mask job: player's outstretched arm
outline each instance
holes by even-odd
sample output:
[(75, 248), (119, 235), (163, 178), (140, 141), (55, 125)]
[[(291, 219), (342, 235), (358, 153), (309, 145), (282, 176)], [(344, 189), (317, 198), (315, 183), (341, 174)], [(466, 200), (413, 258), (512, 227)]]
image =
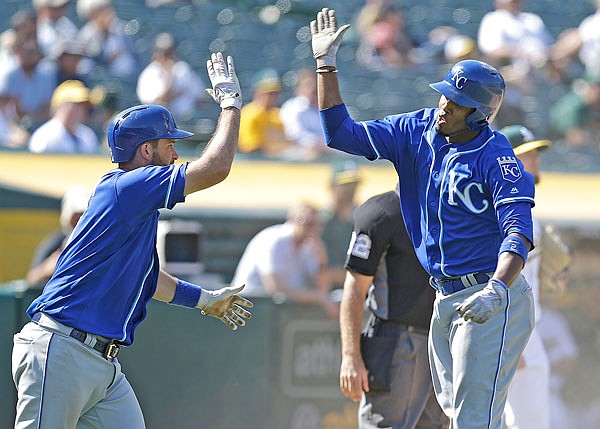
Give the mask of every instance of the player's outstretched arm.
[(214, 290), (208, 290), (196, 285), (176, 278), (164, 271), (160, 269), (157, 288), (153, 297), (154, 299), (172, 304), (190, 308), (200, 309), (202, 313), (216, 318), (220, 320), (233, 330), (245, 325), (246, 320), (250, 318), (252, 314), (246, 309), (253, 308), (253, 303), (247, 299), (239, 295), (245, 285), (236, 287), (230, 286)]
[(204, 314), (214, 317), (220, 320), (233, 330), (245, 325), (245, 321), (251, 317), (251, 313), (245, 308), (253, 308), (253, 303), (238, 294), (244, 289), (245, 285), (239, 286), (230, 286), (215, 290), (203, 290), (196, 308), (200, 309)]
[(333, 9), (324, 8), (317, 13), (317, 18), (310, 23), (313, 55), (316, 61), (317, 71), (318, 101), (320, 110), (343, 103), (339, 90), (339, 86), (336, 74), (337, 70), (336, 56), (344, 34), (351, 25), (347, 24), (338, 29), (335, 13)]
[(218, 52), (212, 54), (207, 63), (207, 68), (212, 88), (207, 91), (219, 105), (222, 109), (215, 132), (201, 156), (189, 164), (186, 171), (186, 183), (184, 191), (185, 195), (210, 187), (224, 180), (228, 175), (237, 149), (240, 121), (240, 111), (242, 104), (241, 90), (236, 74), (233, 60), (230, 56), (225, 60), (222, 53)]

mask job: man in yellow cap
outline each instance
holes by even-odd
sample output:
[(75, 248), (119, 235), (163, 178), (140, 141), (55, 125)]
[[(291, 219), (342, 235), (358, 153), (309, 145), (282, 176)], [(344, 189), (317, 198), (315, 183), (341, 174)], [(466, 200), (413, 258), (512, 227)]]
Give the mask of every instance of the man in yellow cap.
[[(550, 429), (550, 414), (549, 403), (550, 387), (549, 383), (550, 371), (548, 357), (542, 343), (537, 327), (534, 327), (532, 334), (522, 356), (516, 373), (511, 383), (505, 408), (504, 417), (506, 428), (511, 429), (525, 428), (532, 429)], [(522, 125), (511, 125), (500, 130), (508, 139), (516, 156), (520, 159), (526, 172), (530, 173), (534, 178), (534, 182), (538, 184), (540, 177), (540, 151), (551, 146), (551, 141), (544, 139), (537, 139), (529, 129)], [(533, 233), (535, 248), (530, 253), (522, 272), (533, 290), (536, 326), (542, 315), (539, 301), (540, 287), (540, 263), (542, 259), (542, 249), (541, 240), (543, 233), (541, 225), (533, 215)]]
[(292, 146), (291, 142), (286, 138), (283, 125), (279, 116), (280, 111), (278, 104), (282, 89), (281, 81), (276, 71), (272, 69), (263, 69), (255, 75), (253, 85), (253, 99), (242, 108), (238, 149), (244, 153), (253, 153), (276, 157), (284, 156), (284, 152)]
[(47, 122), (43, 124), (33, 133), (29, 142), (29, 151), (37, 153), (49, 152), (58, 153), (96, 153), (99, 148), (99, 141), (94, 131), (83, 123), (87, 119), (90, 107), (100, 101), (95, 96), (82, 82), (75, 80), (67, 80), (57, 87), (53, 94), (50, 105), (52, 116)]

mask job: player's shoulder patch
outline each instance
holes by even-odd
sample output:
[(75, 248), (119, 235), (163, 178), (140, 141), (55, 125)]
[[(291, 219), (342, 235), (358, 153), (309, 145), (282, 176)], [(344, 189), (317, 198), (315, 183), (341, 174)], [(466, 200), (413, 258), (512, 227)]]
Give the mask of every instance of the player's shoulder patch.
[(517, 182), (522, 176), (522, 173), (520, 169), (519, 165), (515, 156), (506, 155), (508, 156), (500, 156), (496, 158), (502, 175), (503, 179), (513, 183)]
[(372, 240), (368, 235), (363, 233), (357, 235), (356, 231), (353, 231), (351, 239), (348, 250), (348, 254), (359, 258), (367, 260), (369, 258), (372, 244)]

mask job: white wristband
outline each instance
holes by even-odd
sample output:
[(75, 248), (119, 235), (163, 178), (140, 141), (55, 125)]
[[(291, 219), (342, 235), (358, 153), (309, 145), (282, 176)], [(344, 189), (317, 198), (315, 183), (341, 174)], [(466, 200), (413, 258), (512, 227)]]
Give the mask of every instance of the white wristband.
[(229, 107), (236, 107), (236, 108), (241, 110), (241, 107), (242, 103), (240, 97), (229, 97), (225, 98), (221, 101), (220, 106), (223, 109)]

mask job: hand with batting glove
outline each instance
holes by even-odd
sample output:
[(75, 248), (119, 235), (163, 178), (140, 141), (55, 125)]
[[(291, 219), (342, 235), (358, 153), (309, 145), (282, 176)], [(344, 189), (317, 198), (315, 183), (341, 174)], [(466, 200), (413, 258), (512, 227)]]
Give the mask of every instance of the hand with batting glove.
[(477, 323), (483, 323), (490, 319), (499, 309), (508, 292), (506, 285), (501, 281), (494, 279), (490, 279), (486, 286), (481, 290), (473, 294), (460, 304), (457, 308), (458, 313), (466, 320), (472, 320)]
[(336, 67), (336, 55), (344, 34), (351, 25), (347, 24), (338, 29), (334, 9), (323, 8), (317, 15), (317, 19), (311, 22), (310, 26), (312, 37), (312, 44), (313, 56), (316, 60), (317, 65), (317, 69), (325, 67)]
[(247, 319), (251, 318), (251, 313), (242, 307), (253, 308), (253, 303), (237, 294), (243, 289), (245, 285), (237, 287), (230, 286), (215, 290), (209, 290), (203, 289), (196, 307), (201, 310), (205, 314), (216, 318), (220, 320), (233, 330), (237, 330), (238, 326), (244, 326)]
[(234, 107), (241, 110), (242, 100), (240, 85), (236, 74), (232, 56), (227, 56), (227, 66), (221, 52), (211, 54), (211, 58), (207, 62), (207, 68), (209, 77), (213, 88), (206, 90), (217, 103), (219, 103), (221, 108)]

